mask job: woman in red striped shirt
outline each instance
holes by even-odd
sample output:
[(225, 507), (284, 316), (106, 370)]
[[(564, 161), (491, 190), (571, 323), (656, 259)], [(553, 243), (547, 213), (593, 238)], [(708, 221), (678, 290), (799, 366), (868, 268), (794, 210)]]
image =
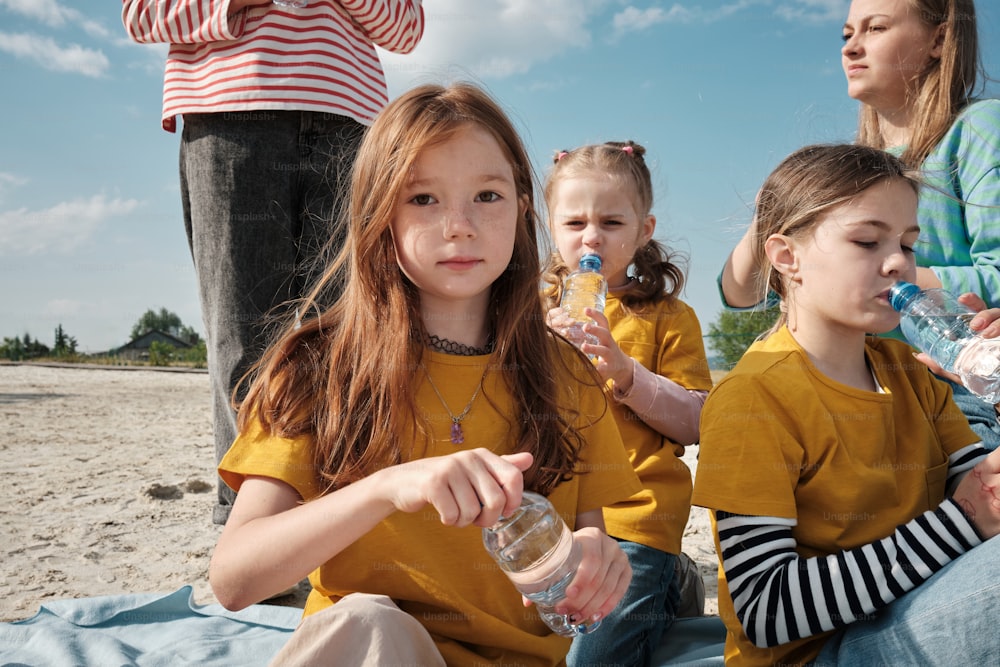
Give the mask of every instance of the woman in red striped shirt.
[[(257, 359), (265, 343), (265, 314), (302, 295), (324, 248), (334, 254), (343, 244), (339, 194), (365, 129), (389, 99), (375, 45), (398, 54), (413, 51), (423, 34), (424, 19), (420, 0), (311, 0), (302, 8), (280, 6), (268, 0), (123, 0), (123, 22), (130, 37), (140, 43), (170, 43), (165, 71), (162, 122), (164, 129), (174, 133), (178, 115), (183, 119), (180, 153), (180, 182), (185, 226), (198, 278), (212, 386), (216, 463), (226, 452), (237, 435), (232, 399), (237, 381)], [(233, 493), (220, 482), (213, 522), (226, 523), (232, 503)]]

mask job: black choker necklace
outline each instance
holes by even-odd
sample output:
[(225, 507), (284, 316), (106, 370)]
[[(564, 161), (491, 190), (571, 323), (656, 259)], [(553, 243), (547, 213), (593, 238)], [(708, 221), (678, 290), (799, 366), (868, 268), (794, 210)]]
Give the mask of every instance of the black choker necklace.
[(480, 356), (492, 353), (495, 343), (492, 332), (486, 343), (483, 347), (475, 347), (467, 345), (431, 334), (426, 334), (425, 339), (425, 343), (430, 349), (447, 354), (461, 356)]

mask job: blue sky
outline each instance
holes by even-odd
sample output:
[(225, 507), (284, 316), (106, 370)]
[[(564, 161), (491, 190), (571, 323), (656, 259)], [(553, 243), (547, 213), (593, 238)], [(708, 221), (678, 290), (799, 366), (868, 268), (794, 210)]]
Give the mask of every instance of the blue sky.
[[(846, 96), (838, 49), (848, 0), (752, 0), (637, 2), (610, 0), (424, 0), (428, 29), (414, 54), (384, 57), (391, 95), (427, 81), (473, 80), (497, 96), (518, 125), (542, 178), (555, 151), (595, 141), (632, 139), (646, 146), (656, 189), (657, 238), (689, 257), (685, 300), (695, 308), (705, 332), (720, 310), (714, 278), (749, 219), (749, 205), (758, 186), (779, 160), (802, 144), (852, 140), (858, 107)], [(136, 45), (127, 40), (120, 18), (121, 3), (60, 0), (0, 0), (0, 113), (0, 337), (28, 334), (51, 346), (58, 323), (77, 340), (81, 351), (97, 352), (126, 343), (132, 326), (147, 309), (166, 307), (198, 331), (203, 331), (192, 264), (183, 230), (177, 172), (178, 136), (162, 131), (159, 120), (165, 47)], [(1000, 2), (979, 0), (980, 36), (987, 71), (1000, 80)], [(1000, 97), (1000, 83), (987, 90)]]

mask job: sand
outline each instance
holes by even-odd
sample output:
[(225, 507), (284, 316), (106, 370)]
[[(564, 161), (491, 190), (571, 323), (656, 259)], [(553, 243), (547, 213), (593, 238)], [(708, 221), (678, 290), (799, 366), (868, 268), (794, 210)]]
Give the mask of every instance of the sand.
[[(184, 585), (192, 585), (196, 603), (216, 603), (207, 580), (208, 563), (221, 528), (211, 523), (215, 484), (208, 378), (204, 371), (113, 369), (96, 366), (66, 366), (0, 364), (0, 422), (5, 437), (0, 442), (0, 472), (4, 481), (0, 505), (0, 622), (32, 617), (46, 601), (114, 594), (172, 592)], [(699, 565), (707, 588), (706, 613), (716, 614), (716, 556), (706, 511), (694, 507), (685, 535), (684, 549)], [(273, 603), (302, 606), (307, 590), (303, 587)], [(689, 448), (684, 461), (694, 470), (697, 447)]]

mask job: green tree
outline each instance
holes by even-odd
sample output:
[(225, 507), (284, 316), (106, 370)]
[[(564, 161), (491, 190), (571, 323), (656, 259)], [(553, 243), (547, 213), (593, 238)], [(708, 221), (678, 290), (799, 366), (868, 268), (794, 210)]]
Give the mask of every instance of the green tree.
[(758, 336), (769, 329), (777, 318), (780, 309), (776, 306), (762, 310), (742, 311), (731, 311), (725, 310), (721, 312), (718, 321), (709, 325), (708, 345), (724, 362), (727, 368), (732, 368)]
[(193, 347), (186, 350), (178, 351), (176, 355), (180, 361), (191, 364), (194, 368), (205, 368), (207, 365), (207, 347), (204, 340), (199, 340), (194, 343)]
[(0, 344), (0, 358), (6, 359), (12, 361), (22, 361), (26, 356), (25, 351), (25, 347), (21, 339), (17, 337), (14, 338), (4, 337), (2, 344)]
[(154, 341), (150, 344), (149, 351), (149, 363), (153, 366), (168, 366), (175, 353), (175, 348), (167, 343), (160, 341)]
[(66, 357), (75, 356), (77, 349), (77, 342), (75, 338), (66, 334), (60, 322), (55, 331), (55, 342), (52, 352), (57, 357)]
[(179, 316), (163, 307), (157, 312), (152, 309), (148, 310), (143, 314), (132, 328), (131, 339), (133, 340), (151, 331), (161, 331), (167, 333), (187, 342), (194, 344), (198, 342), (199, 336), (193, 328), (184, 324)]
[(0, 345), (0, 358), (16, 361), (31, 359), (48, 356), (50, 353), (50, 349), (38, 340), (33, 338), (26, 332), (22, 337), (14, 338), (9, 338), (5, 337)]

